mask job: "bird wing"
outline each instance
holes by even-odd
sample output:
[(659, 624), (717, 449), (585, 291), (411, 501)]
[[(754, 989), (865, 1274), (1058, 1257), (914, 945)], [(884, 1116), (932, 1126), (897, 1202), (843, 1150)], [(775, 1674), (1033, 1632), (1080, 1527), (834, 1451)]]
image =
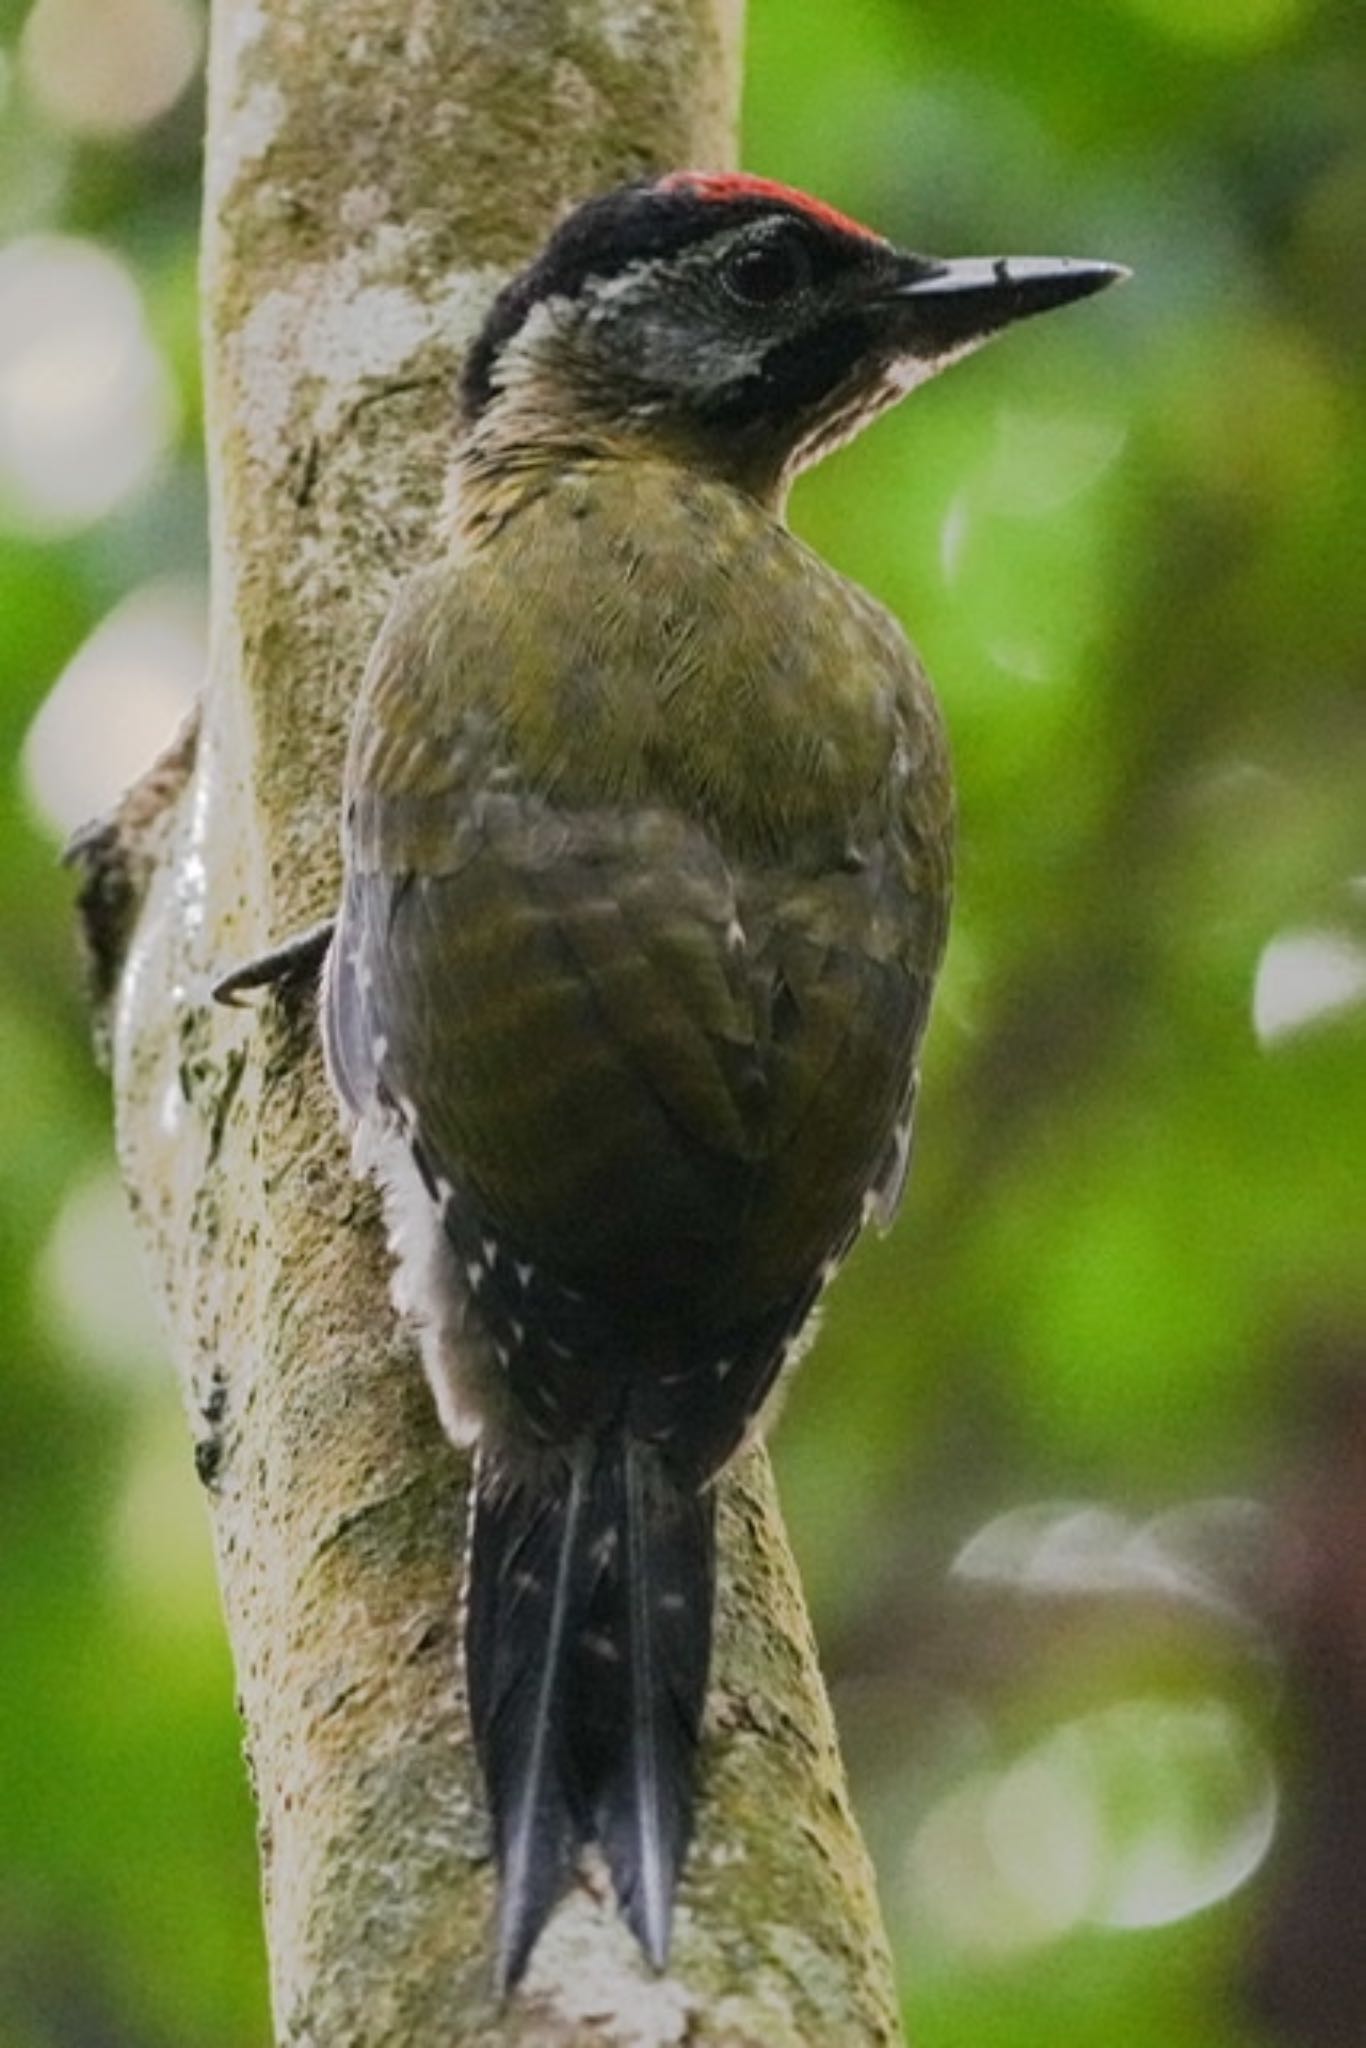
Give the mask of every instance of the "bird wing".
[(356, 1049), (368, 1050), (376, 1082), (393, 1102), (408, 1105), (436, 1171), (471, 1184), (491, 1222), (534, 1256), (591, 1271), (637, 1263), (645, 1274), (668, 1263), (667, 1236), (703, 1248), (725, 1231), (739, 1185), (762, 1150), (765, 1086), (749, 985), (728, 935), (735, 918), (735, 890), (724, 861), (704, 833), (669, 812), (559, 812), (537, 796), (453, 792), (439, 867), (350, 874), (330, 1005), (354, 1095), (366, 1092)]
[[(621, 1306), (625, 1289), (671, 1326), (775, 1328), (856, 1233), (870, 1185), (895, 1200), (894, 1128), (905, 1104), (942, 938), (942, 878), (919, 882), (888, 778), (872, 780), (857, 851), (838, 828), (740, 851), (706, 821), (706, 810), (651, 785), (643, 709), (592, 696), (594, 716), (621, 719), (599, 783), (577, 754), (575, 787), (563, 786), (552, 749), (530, 773), (522, 721), (542, 717), (540, 694), (491, 696), (493, 675), (506, 693), (511, 650), (485, 646), (486, 610), (465, 592), (453, 613), (450, 582), (417, 579), (378, 642), (349, 766), (349, 878), (329, 985), (329, 1035), (338, 1081), (358, 1111), (377, 1095), (400, 1108), (433, 1177), (464, 1189), (492, 1232), (576, 1286)], [(613, 687), (629, 702), (639, 674), (629, 663)]]

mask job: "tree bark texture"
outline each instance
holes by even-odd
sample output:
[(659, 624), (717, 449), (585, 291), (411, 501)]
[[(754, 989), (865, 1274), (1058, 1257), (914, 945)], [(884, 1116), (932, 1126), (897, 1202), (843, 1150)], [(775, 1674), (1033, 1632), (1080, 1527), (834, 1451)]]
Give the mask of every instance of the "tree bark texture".
[(740, 0), (215, 0), (212, 40), (204, 270), (213, 564), (212, 666), (201, 718), (86, 852), (88, 912), (116, 903), (116, 928), (102, 932), (121, 1158), (172, 1334), (208, 1495), (257, 1800), (277, 2036), (302, 2048), (562, 2048), (591, 2041), (612, 2048), (852, 2048), (897, 2040), (887, 1955), (765, 1458), (753, 1453), (724, 1487), (722, 1593), (698, 1836), (682, 1891), (671, 1973), (653, 1978), (591, 1876), (577, 1887), (544, 1936), (522, 1991), (500, 2011), (489, 1989), (492, 1864), (460, 1695), (457, 1592), (466, 1474), (438, 1430), (411, 1343), (390, 1312), (376, 1200), (353, 1178), (322, 1073), (311, 999), (274, 997), (230, 1013), (209, 1000), (215, 976), (330, 912), (338, 889), (337, 804), (346, 728), (367, 642), (399, 578), (424, 558), (443, 484), (459, 352), (508, 269), (532, 250), (571, 198), (656, 166), (729, 159), (737, 85)]

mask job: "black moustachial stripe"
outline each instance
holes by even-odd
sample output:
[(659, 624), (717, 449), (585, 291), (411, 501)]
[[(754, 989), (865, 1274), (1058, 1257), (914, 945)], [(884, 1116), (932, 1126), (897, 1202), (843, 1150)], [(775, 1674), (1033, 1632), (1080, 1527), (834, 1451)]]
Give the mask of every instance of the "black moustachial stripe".
[(756, 421), (797, 417), (842, 385), (868, 357), (874, 339), (870, 320), (855, 313), (843, 313), (815, 329), (770, 347), (757, 370), (719, 385), (710, 403), (698, 409), (713, 426), (738, 428)]

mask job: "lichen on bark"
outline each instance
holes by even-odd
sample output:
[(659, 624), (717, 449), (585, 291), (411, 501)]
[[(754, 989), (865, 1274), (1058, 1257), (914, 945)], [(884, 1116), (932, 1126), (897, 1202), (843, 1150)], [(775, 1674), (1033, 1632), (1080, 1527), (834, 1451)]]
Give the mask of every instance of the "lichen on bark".
[(423, 560), (443, 487), (457, 356), (500, 280), (574, 197), (653, 166), (726, 162), (732, 151), (740, 22), (735, 0), (215, 0), (212, 36), (204, 274), (213, 561), (212, 657), (197, 741), (99, 841), (116, 915), (102, 932), (121, 1159), (172, 1335), (211, 1513), (256, 1795), (277, 2038), (300, 2048), (561, 2048), (587, 2041), (611, 2048), (854, 2048), (898, 2039), (883, 1939), (764, 1453), (753, 1452), (724, 1486), (722, 1587), (698, 1837), (682, 1890), (671, 1971), (652, 1978), (590, 1871), (545, 1934), (522, 1992), (500, 2011), (489, 1990), (489, 1849), (460, 1697), (456, 1596), (465, 1472), (437, 1428), (408, 1337), (392, 1321), (374, 1196), (352, 1178), (321, 1068), (310, 1002), (293, 997), (228, 1012), (209, 1000), (214, 976), (330, 911), (337, 887), (336, 808), (345, 730), (366, 644), (399, 576)]

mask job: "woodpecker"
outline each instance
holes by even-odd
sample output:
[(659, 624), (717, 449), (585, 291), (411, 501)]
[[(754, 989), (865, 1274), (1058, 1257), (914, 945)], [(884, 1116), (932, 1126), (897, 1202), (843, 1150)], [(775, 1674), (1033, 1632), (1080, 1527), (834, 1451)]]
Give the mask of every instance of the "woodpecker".
[(382, 1184), (395, 1260), (395, 1299), (415, 1324), (444, 1429), (476, 1456), (464, 1623), (469, 1702), (499, 1872), (497, 1979), (514, 1986), (583, 1849), (596, 1843), (646, 1957), (662, 1967), (689, 1833), (712, 1629), (715, 1478), (754, 1432), (823, 1290), (865, 1222), (890, 1223), (907, 1177), (920, 1050), (949, 917), (954, 799), (942, 722), (924, 671), (894, 618), (794, 537), (783, 516), (791, 480), (915, 387), (1017, 320), (1092, 294), (1125, 273), (1108, 263), (1013, 258), (946, 262), (907, 252), (809, 196), (755, 177), (682, 170), (595, 197), (570, 214), (496, 299), (464, 362), (452, 483), (436, 558), (403, 588), (377, 638), (360, 692), (344, 782), (344, 894), (323, 971), (324, 1050), (364, 1170)]

